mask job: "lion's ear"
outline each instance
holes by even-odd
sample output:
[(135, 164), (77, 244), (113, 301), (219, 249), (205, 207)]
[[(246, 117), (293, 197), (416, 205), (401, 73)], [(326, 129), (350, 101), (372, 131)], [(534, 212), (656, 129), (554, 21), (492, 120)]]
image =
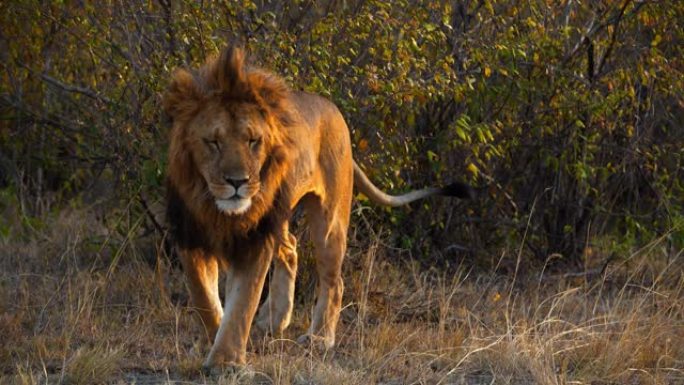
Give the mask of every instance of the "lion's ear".
[(248, 82), (255, 97), (259, 103), (265, 106), (268, 110), (282, 125), (287, 126), (291, 124), (294, 120), (292, 113), (292, 109), (288, 105), (290, 91), (284, 80), (267, 72), (259, 70), (253, 70), (248, 75)]
[(254, 91), (269, 108), (274, 109), (280, 109), (283, 105), (287, 98), (289, 90), (286, 84), (282, 79), (264, 71), (256, 70), (250, 73), (248, 77), (249, 84), (251, 84)]
[(216, 74), (218, 86), (221, 91), (227, 94), (236, 95), (242, 95), (246, 90), (247, 84), (245, 72), (245, 51), (239, 46), (234, 44), (221, 51), (218, 61)]
[(163, 98), (163, 105), (165, 112), (175, 120), (188, 117), (195, 113), (199, 107), (202, 97), (202, 92), (191, 73), (183, 69), (179, 69), (173, 74), (171, 83)]

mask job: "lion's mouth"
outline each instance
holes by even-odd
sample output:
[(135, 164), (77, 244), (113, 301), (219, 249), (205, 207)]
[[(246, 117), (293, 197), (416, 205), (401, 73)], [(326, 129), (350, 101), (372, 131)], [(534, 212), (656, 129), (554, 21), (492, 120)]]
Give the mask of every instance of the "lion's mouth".
[(258, 184), (243, 184), (236, 189), (232, 184), (225, 184), (209, 183), (209, 189), (214, 198), (215, 203), (218, 209), (223, 213), (229, 215), (239, 215), (244, 213), (252, 206), (252, 198), (255, 194), (258, 188)]
[(215, 202), (219, 210), (226, 214), (231, 215), (238, 215), (242, 214), (248, 210), (252, 202), (251, 198), (243, 198), (236, 194), (228, 199), (216, 199)]

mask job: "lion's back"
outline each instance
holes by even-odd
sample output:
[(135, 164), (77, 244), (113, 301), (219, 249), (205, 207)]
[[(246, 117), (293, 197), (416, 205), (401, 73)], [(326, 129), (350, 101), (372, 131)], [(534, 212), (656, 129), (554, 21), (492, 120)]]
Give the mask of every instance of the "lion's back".
[(293, 101), (302, 118), (303, 118), (309, 127), (313, 128), (318, 127), (327, 120), (336, 115), (341, 115), (338, 109), (334, 103), (328, 99), (320, 95), (303, 91), (296, 91), (292, 93)]

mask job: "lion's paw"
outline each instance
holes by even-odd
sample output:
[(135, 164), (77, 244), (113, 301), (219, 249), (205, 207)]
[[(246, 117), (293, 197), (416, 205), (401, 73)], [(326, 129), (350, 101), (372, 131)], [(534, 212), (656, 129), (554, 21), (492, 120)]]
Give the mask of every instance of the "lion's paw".
[(307, 347), (319, 351), (326, 351), (334, 347), (334, 340), (327, 339), (323, 337), (309, 334), (305, 334), (297, 338), (296, 343), (302, 346)]
[(203, 364), (202, 369), (203, 375), (214, 378), (226, 377), (230, 377), (236, 380), (249, 380), (254, 378), (255, 373), (253, 369), (247, 365), (234, 363), (213, 364)]

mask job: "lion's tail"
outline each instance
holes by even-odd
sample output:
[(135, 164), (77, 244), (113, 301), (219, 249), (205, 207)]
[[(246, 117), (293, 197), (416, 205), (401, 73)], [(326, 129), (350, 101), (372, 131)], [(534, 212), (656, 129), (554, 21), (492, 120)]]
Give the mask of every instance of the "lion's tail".
[(475, 190), (470, 186), (460, 182), (455, 182), (443, 187), (430, 187), (418, 190), (414, 190), (405, 194), (395, 196), (387, 194), (374, 185), (368, 178), (354, 160), (354, 182), (360, 192), (367, 196), (370, 200), (376, 203), (393, 207), (401, 206), (420, 199), (435, 195), (455, 197), (463, 199), (473, 199), (475, 196)]

